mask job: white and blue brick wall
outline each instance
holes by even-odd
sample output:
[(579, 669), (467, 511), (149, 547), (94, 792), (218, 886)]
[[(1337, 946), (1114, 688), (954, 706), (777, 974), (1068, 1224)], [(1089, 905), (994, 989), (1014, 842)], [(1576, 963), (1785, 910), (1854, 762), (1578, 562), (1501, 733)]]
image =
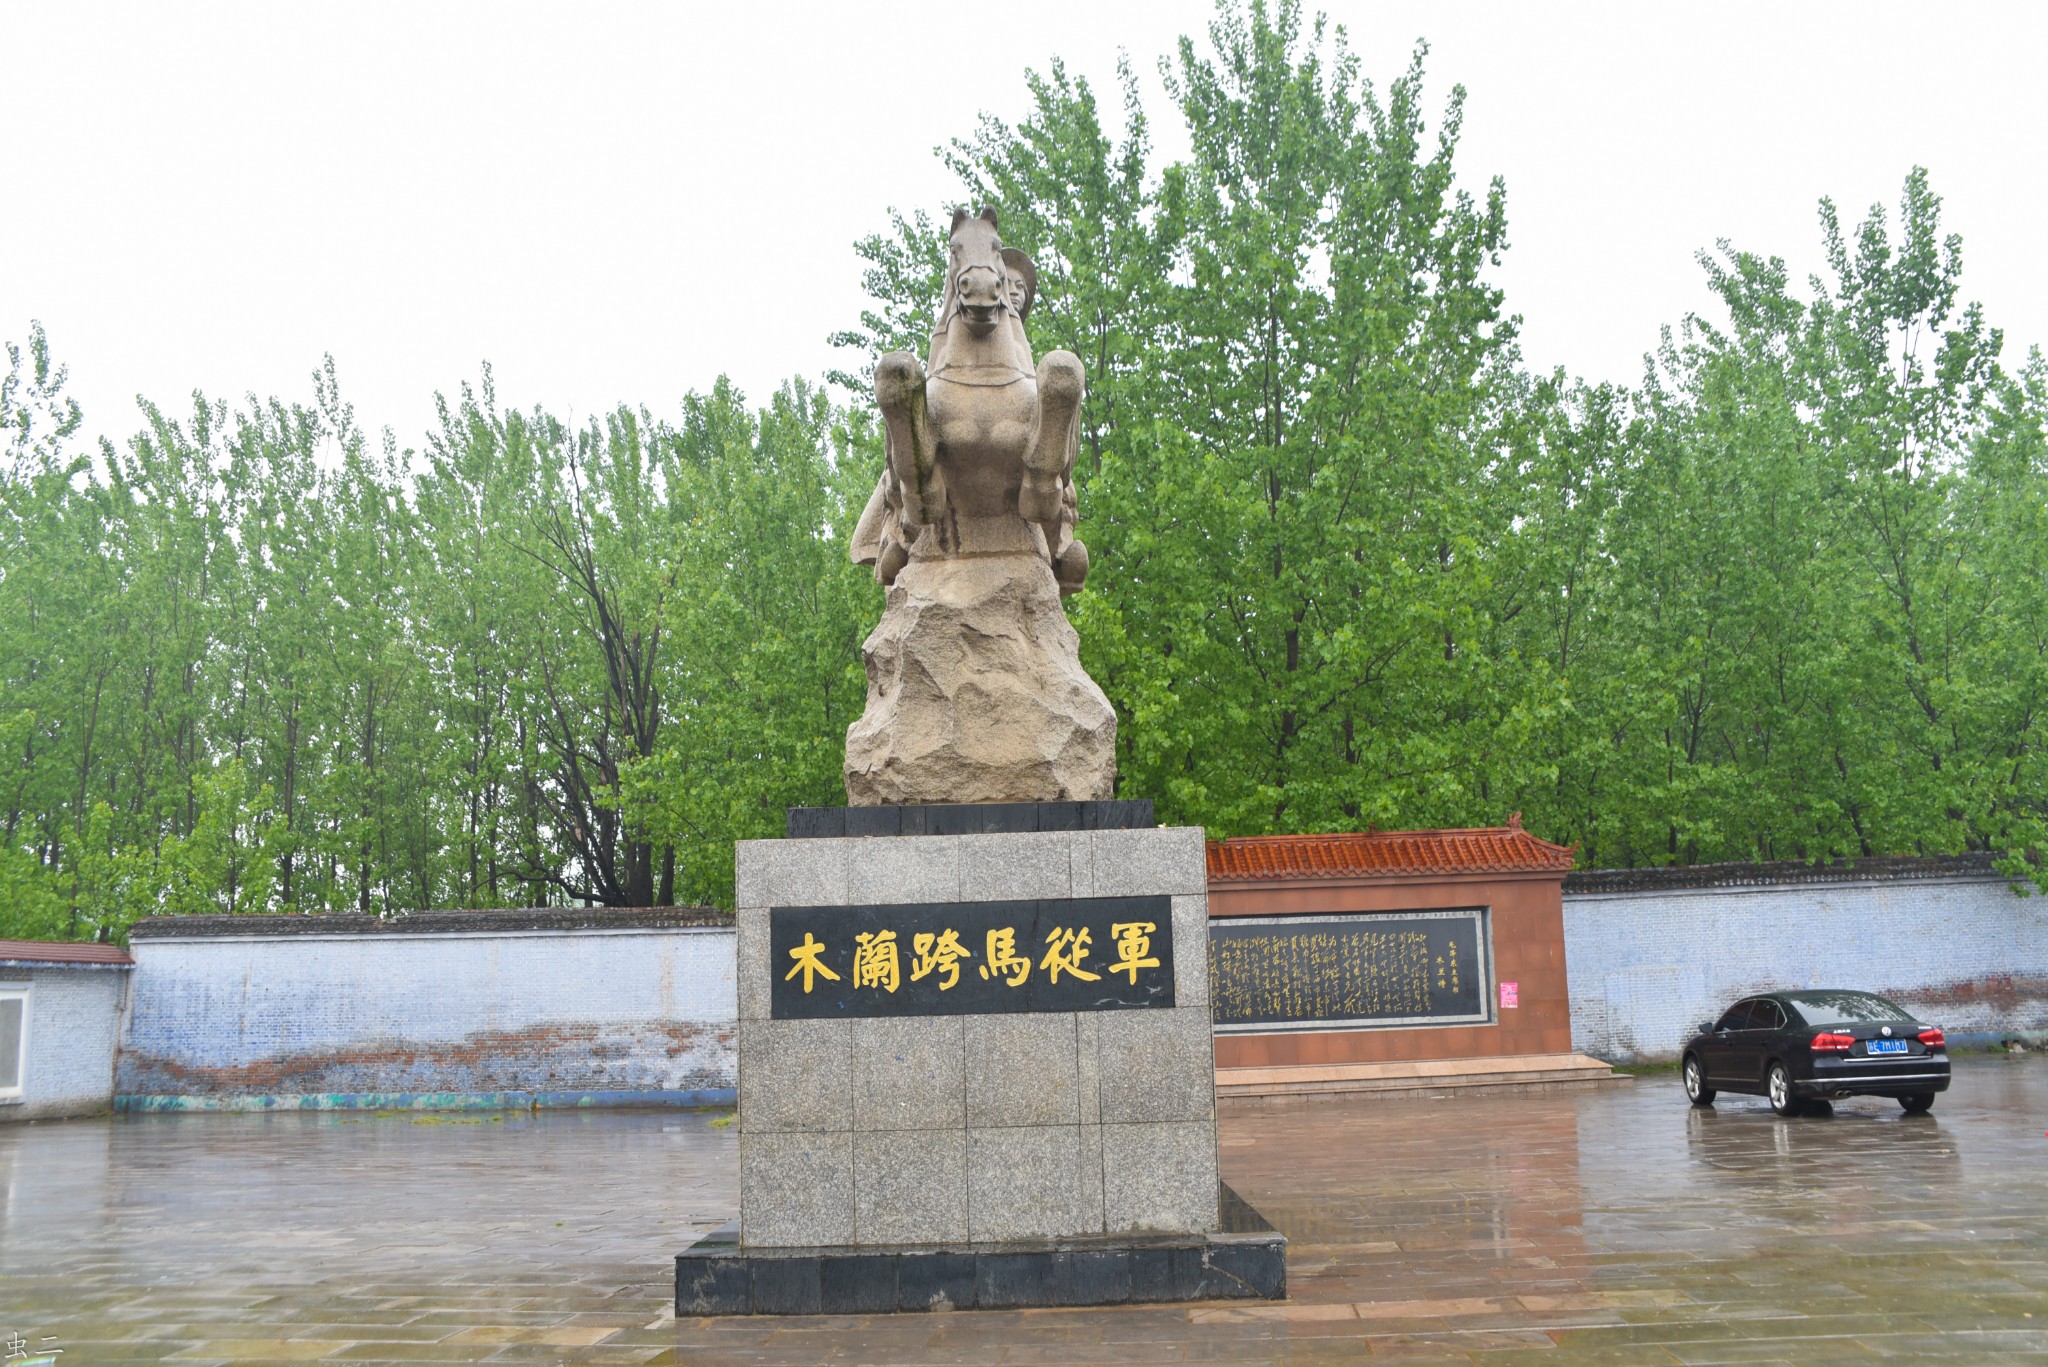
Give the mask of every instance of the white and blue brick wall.
[(1979, 875), (1762, 883), (1585, 893), (1566, 888), (1563, 905), (1574, 1049), (1615, 1062), (1671, 1059), (1698, 1025), (1748, 993), (1814, 986), (1854, 987), (1889, 995), (1967, 1045), (2048, 1032), (2048, 896), (2021, 897), (2001, 877)]
[[(736, 1086), (737, 1003), (734, 933), (730, 924), (440, 932), (354, 931), (344, 934), (169, 933), (135, 938), (132, 1001), (112, 1090), (125, 1108), (391, 1105), (728, 1103)], [(1670, 1059), (1695, 1025), (1750, 991), (1824, 984), (1864, 988), (1895, 996), (1966, 1043), (2048, 1034), (2048, 897), (2021, 898), (1988, 871), (1924, 875), (1655, 886), (1564, 893), (1564, 915), (1574, 1048), (1616, 1062)], [(51, 1022), (34, 1031), (38, 1047), (55, 1036), (75, 1041), (57, 1057), (31, 1061), (58, 1108), (104, 1105), (123, 973), (103, 970), (13, 970), (15, 978), (80, 985), (67, 998), (56, 986), (38, 1000)]]
[(0, 1122), (76, 1116), (106, 1110), (114, 1096), (114, 1063), (123, 998), (131, 975), (124, 965), (49, 965), (0, 967), (0, 986), (28, 986), (21, 1096), (0, 1101)]
[(136, 991), (119, 1059), (117, 1086), (122, 1109), (252, 1108), (272, 1106), (678, 1104), (730, 1103), (736, 1083), (734, 942), (730, 924), (636, 928), (260, 935), (168, 935), (134, 940)]

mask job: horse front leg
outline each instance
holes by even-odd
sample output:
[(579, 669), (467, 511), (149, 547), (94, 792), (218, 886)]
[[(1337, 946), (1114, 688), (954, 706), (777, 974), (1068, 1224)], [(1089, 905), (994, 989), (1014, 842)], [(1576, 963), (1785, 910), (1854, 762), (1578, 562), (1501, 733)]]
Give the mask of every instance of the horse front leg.
[(1085, 393), (1084, 370), (1078, 357), (1065, 350), (1049, 352), (1037, 367), (1038, 429), (1026, 452), (1019, 496), (1019, 512), (1025, 519), (1044, 527), (1050, 548), (1055, 545), (1062, 513), (1065, 485), (1070, 476), (1080, 406)]
[(927, 412), (926, 377), (922, 364), (908, 352), (892, 352), (880, 358), (875, 371), (876, 397), (884, 422), (889, 473), (897, 491), (896, 505), (902, 542), (907, 547), (923, 527), (943, 521), (945, 493), (937, 462), (937, 450)]

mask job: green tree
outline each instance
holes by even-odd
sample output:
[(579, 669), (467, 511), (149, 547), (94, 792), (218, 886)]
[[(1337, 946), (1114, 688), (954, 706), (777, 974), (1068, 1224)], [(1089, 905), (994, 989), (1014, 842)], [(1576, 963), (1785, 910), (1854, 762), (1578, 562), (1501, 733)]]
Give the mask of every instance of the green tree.
[[(1481, 201), (1456, 190), (1453, 163), (1464, 97), (1454, 90), (1439, 130), (1426, 128), (1421, 55), (1383, 92), (1363, 77), (1341, 34), (1304, 22), (1299, 5), (1221, 9), (1205, 55), (1186, 39), (1164, 74), (1193, 148), (1189, 160), (1150, 172), (1148, 134), (1126, 69), (1122, 139), (1106, 135), (1092, 91), (1061, 68), (1029, 80), (1035, 111), (1014, 129), (992, 119), (948, 154), (967, 194), (1001, 202), (1005, 235), (1040, 264), (1035, 343), (1076, 349), (1091, 369), (1083, 464), (1085, 533), (1104, 572), (1075, 605), (1087, 662), (1119, 708), (1122, 785), (1164, 800), (1166, 814), (1228, 832), (1355, 825), (1403, 813), (1430, 820), (1470, 819), (1497, 804), (1497, 776), (1531, 764), (1526, 736), (1555, 691), (1490, 653), (1485, 624), (1500, 605), (1487, 555), (1513, 514), (1500, 479), (1513, 329), (1485, 275), (1505, 244), (1504, 193), (1496, 182)], [(880, 318), (914, 318), (923, 276), (904, 268), (870, 274)], [(863, 244), (871, 261), (918, 261), (900, 217), (893, 245)]]
[(793, 382), (757, 413), (750, 413), (729, 385), (686, 398), (681, 425), (668, 434), (661, 474), (679, 533), (674, 550), (682, 567), (666, 620), (689, 649), (678, 653), (671, 685), (676, 719), (655, 753), (631, 765), (626, 777), (629, 805), (681, 855), (677, 886), (691, 899), (731, 905), (734, 839), (779, 835), (786, 806), (843, 802), (844, 732), (865, 706), (865, 679), (859, 656), (861, 625), (879, 594), (867, 571), (849, 562), (849, 537), (881, 461), (879, 436), (865, 419), (841, 426), (821, 393)]

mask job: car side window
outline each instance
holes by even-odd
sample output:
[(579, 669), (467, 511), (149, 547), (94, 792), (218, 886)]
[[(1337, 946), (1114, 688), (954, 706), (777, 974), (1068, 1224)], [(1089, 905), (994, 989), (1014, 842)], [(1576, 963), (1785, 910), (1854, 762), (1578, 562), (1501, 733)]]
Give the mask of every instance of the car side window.
[(1716, 1026), (1717, 1030), (1737, 1030), (1746, 1028), (1752, 1002), (1745, 1000), (1734, 1005), (1725, 1013)]
[(1755, 1013), (1751, 1023), (1751, 1028), (1770, 1030), (1782, 1029), (1785, 1024), (1785, 1016), (1778, 1003), (1767, 1000), (1760, 1000), (1755, 1003)]

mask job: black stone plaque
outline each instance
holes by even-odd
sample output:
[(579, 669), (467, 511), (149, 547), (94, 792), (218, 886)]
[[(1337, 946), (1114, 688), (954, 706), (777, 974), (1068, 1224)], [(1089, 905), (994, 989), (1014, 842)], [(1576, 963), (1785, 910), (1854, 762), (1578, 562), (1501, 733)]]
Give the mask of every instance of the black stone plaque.
[(778, 1019), (801, 1019), (1121, 1009), (1174, 1006), (1173, 940), (1170, 897), (1137, 897), (837, 907), (775, 907), (770, 910), (771, 1015)]
[(1213, 1016), (1218, 1030), (1225, 1033), (1487, 1022), (1489, 1017), (1490, 940), (1483, 908), (1440, 911), (1222, 918), (1210, 922)]

